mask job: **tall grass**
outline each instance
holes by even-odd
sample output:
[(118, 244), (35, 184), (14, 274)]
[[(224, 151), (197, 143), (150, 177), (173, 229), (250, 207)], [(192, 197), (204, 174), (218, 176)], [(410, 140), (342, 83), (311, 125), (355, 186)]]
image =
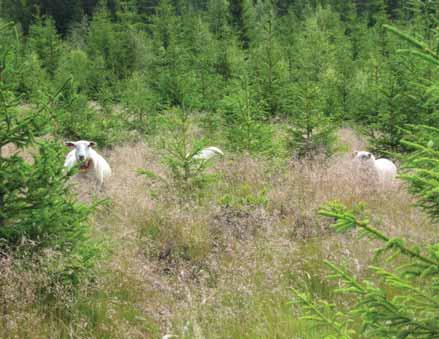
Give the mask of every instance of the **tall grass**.
[[(333, 237), (327, 230), (328, 222), (317, 216), (317, 210), (324, 201), (336, 199), (348, 205), (363, 201), (373, 213), (376, 225), (392, 235), (402, 235), (420, 242), (438, 238), (425, 215), (413, 206), (413, 201), (400, 184), (382, 190), (376, 189), (373, 181), (358, 177), (351, 167), (351, 153), (340, 153), (329, 159), (300, 160), (255, 158), (249, 155), (226, 153), (225, 159), (216, 161), (209, 170), (217, 174), (215, 182), (198, 198), (189, 198), (183, 202), (169, 189), (165, 190), (136, 173), (137, 168), (147, 168), (163, 176), (167, 175), (154, 142), (120, 145), (103, 152), (113, 168), (113, 176), (106, 184), (105, 192), (99, 198), (107, 198), (109, 203), (100, 207), (93, 217), (94, 236), (104, 240), (111, 252), (98, 268), (98, 280), (95, 285), (81, 291), (79, 299), (63, 314), (52, 313), (54, 317), (46, 317), (36, 308), (38, 291), (32, 283), (38, 275), (9, 270), (8, 258), (1, 260), (0, 296), (4, 314), (9, 314), (0, 324), (0, 334), (4, 337), (29, 337), (154, 338), (166, 334), (174, 334), (184, 338), (202, 337), (209, 338), (320, 338), (325, 334), (299, 319), (298, 309), (292, 301), (291, 287), (305, 289), (310, 293), (338, 303), (350, 302), (330, 294), (328, 284), (322, 279), (327, 273), (321, 263), (323, 258), (346, 264), (361, 276), (372, 255), (373, 245), (347, 236)], [(349, 130), (342, 130), (339, 137), (349, 150), (364, 147), (365, 143)], [(77, 182), (77, 189), (82, 200), (91, 200), (93, 196), (84, 182)], [(418, 229), (412, 225), (424, 225)]]

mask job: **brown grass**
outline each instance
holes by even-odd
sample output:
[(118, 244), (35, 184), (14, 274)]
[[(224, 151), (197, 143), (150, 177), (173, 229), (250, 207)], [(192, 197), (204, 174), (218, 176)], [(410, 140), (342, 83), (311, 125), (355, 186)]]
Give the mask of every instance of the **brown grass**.
[[(375, 244), (365, 240), (354, 240), (350, 235), (336, 236), (328, 229), (329, 221), (316, 215), (319, 207), (326, 202), (335, 199), (351, 207), (360, 201), (365, 203), (374, 225), (393, 236), (403, 236), (418, 242), (430, 242), (438, 237), (427, 217), (413, 206), (413, 199), (400, 184), (378, 190), (371, 180), (359, 180), (352, 168), (350, 154), (340, 154), (327, 161), (322, 159), (286, 162), (257, 159), (247, 155), (227, 154), (224, 161), (217, 161), (212, 171), (219, 174), (219, 179), (208, 187), (201, 198), (182, 201), (175, 197), (175, 191), (162, 188), (135, 173), (137, 168), (144, 167), (163, 176), (167, 173), (160, 161), (157, 151), (144, 143), (118, 146), (104, 154), (112, 166), (113, 175), (98, 198), (108, 198), (109, 204), (101, 206), (92, 220), (95, 235), (105, 240), (112, 252), (110, 258), (101, 264), (98, 290), (106, 292), (94, 303), (104, 305), (101, 323), (93, 333), (106, 333), (113, 337), (143, 338), (172, 333), (184, 337), (232, 338), (245, 337), (319, 337), (320, 333), (315, 333), (294, 317), (289, 286), (305, 287), (322, 296), (330, 295), (328, 285), (323, 278), (327, 273), (321, 263), (322, 258), (348, 264), (358, 274), (364, 273)], [(366, 143), (349, 130), (343, 129), (340, 137), (350, 150), (364, 148)], [(79, 183), (78, 189), (82, 199), (90, 199), (94, 194), (85, 183)], [(129, 310), (136, 320), (126, 320), (123, 315)], [(21, 322), (31, 326), (32, 320)]]

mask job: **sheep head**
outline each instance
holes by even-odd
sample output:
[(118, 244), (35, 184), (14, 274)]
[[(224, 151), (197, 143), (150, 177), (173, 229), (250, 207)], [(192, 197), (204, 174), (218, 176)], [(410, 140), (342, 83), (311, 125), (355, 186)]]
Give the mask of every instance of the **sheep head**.
[(89, 161), (91, 161), (90, 149), (96, 145), (96, 143), (92, 141), (81, 140), (75, 142), (71, 141), (65, 142), (65, 145), (71, 148), (75, 148), (75, 156), (76, 160), (80, 163), (89, 163)]

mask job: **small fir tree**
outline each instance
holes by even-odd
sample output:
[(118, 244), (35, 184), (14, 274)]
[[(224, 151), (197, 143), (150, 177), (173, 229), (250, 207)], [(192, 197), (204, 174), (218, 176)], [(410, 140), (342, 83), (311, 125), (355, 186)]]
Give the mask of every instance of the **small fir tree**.
[(282, 89), (286, 84), (284, 74), (286, 74), (280, 46), (277, 35), (277, 23), (274, 8), (267, 2), (262, 2), (256, 10), (259, 15), (258, 22), (260, 22), (258, 29), (258, 34), (252, 47), (251, 62), (255, 70), (256, 79), (260, 93), (260, 100), (265, 109), (272, 117), (281, 114), (282, 93)]
[[(71, 192), (62, 166), (65, 153), (64, 149), (58, 142), (46, 142), (41, 140), (50, 130), (52, 123), (46, 110), (47, 103), (40, 105), (44, 108), (37, 111), (33, 109), (23, 112), (20, 108), (20, 103), (7, 80), (21, 68), (19, 63), (10, 68), (8, 63), (0, 64), (0, 240), (1, 251), (14, 255), (24, 255), (37, 256), (41, 254), (43, 249), (50, 249), (58, 253), (62, 253), (63, 257), (51, 267), (52, 278), (59, 282), (70, 284), (78, 284), (82, 274), (88, 271), (94, 261), (96, 248), (90, 241), (87, 220), (91, 209), (78, 202)], [(24, 150), (31, 153), (32, 159), (31, 163), (18, 150)], [(12, 147), (18, 151), (6, 152), (5, 146)], [(6, 61), (3, 54), (0, 60)]]
[[(303, 307), (308, 319), (312, 319), (316, 323), (331, 329), (335, 336), (341, 338), (375, 337), (384, 338), (435, 338), (439, 336), (439, 250), (439, 243), (434, 243), (411, 246), (401, 238), (391, 238), (371, 225), (361, 206), (352, 211), (337, 203), (331, 203), (321, 209), (320, 214), (336, 219), (332, 227), (338, 232), (347, 232), (358, 228), (361, 235), (384, 244), (376, 253), (380, 255), (389, 254), (385, 261), (391, 261), (394, 267), (388, 268), (383, 264), (370, 267), (373, 276), (363, 279), (359, 279), (342, 267), (330, 262), (325, 262), (332, 272), (331, 277), (339, 281), (343, 286), (337, 291), (353, 297), (354, 303), (349, 310), (344, 311), (324, 301), (315, 303), (307, 294), (295, 291), (296, 299)], [(400, 176), (408, 185), (409, 190), (417, 197), (419, 206), (431, 216), (433, 222), (437, 221), (439, 214), (439, 172), (438, 168), (439, 156), (438, 148), (439, 140), (439, 129), (419, 126), (412, 129), (409, 139), (403, 143), (413, 151), (405, 158), (404, 166), (408, 171)], [(429, 61), (433, 67), (439, 66), (439, 56), (424, 44), (392, 27), (387, 28), (418, 48), (411, 51), (417, 56)]]
[(57, 32), (52, 18), (50, 17), (37, 18), (39, 19), (34, 24), (30, 26), (28, 38), (27, 39), (29, 48), (37, 54), (43, 67), (52, 78), (54, 76), (62, 50), (61, 40)]
[(192, 126), (188, 112), (181, 109), (172, 110), (165, 121), (166, 131), (161, 140), (161, 147), (163, 151), (162, 161), (168, 171), (167, 176), (157, 174), (147, 169), (139, 169), (138, 173), (156, 182), (163, 184), (166, 190), (176, 190), (181, 201), (185, 203), (189, 197), (199, 196), (204, 188), (215, 179), (215, 175), (206, 172), (210, 165), (209, 161), (193, 158), (206, 144), (204, 140), (194, 140), (192, 130)]
[(330, 112), (328, 103), (331, 92), (329, 81), (325, 87), (325, 83), (331, 74), (330, 69), (333, 59), (333, 47), (329, 42), (325, 25), (320, 26), (318, 18), (322, 13), (318, 14), (308, 19), (300, 38), (296, 43), (297, 53), (293, 71), (293, 83), (286, 88), (285, 99), (285, 105), (291, 125), (288, 143), (297, 157), (313, 156), (317, 153), (322, 151), (328, 155), (334, 151), (335, 133), (333, 118), (336, 112)]
[(275, 150), (275, 146), (273, 142), (273, 131), (270, 125), (265, 122), (265, 113), (257, 97), (257, 92), (247, 76), (243, 76), (230, 85), (229, 94), (222, 100), (221, 107), (224, 117), (226, 125), (226, 135), (229, 141), (231, 148), (238, 151), (245, 151), (253, 153), (270, 154)]

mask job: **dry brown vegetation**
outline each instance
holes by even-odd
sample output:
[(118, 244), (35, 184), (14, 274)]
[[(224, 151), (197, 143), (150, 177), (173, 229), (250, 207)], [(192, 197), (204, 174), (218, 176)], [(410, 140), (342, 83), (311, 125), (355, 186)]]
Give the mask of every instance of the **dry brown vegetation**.
[[(195, 198), (182, 199), (175, 190), (158, 186), (136, 173), (137, 168), (147, 168), (163, 176), (168, 175), (156, 150), (144, 143), (121, 145), (104, 153), (113, 169), (113, 175), (98, 198), (107, 198), (109, 203), (101, 205), (92, 220), (94, 234), (106, 244), (111, 254), (98, 266), (98, 282), (75, 307), (82, 309), (81, 318), (74, 325), (44, 317), (31, 306), (36, 295), (32, 282), (39, 274), (11, 272), (7, 256), (1, 259), (0, 291), (3, 314), (11, 315), (3, 320), (2, 328), (7, 329), (10, 337), (44, 337), (49, 333), (67, 337), (71, 334), (88, 337), (145, 338), (173, 334), (183, 337), (225, 338), (260, 337), (285, 337), (318, 338), (322, 336), (298, 319), (289, 287), (302, 287), (321, 297), (330, 293), (323, 278), (326, 273), (321, 261), (327, 259), (345, 263), (358, 274), (363, 273), (372, 256), (373, 244), (365, 240), (355, 240), (349, 236), (334, 235), (328, 228), (330, 221), (317, 216), (317, 211), (323, 203), (335, 199), (350, 206), (360, 202), (365, 203), (374, 225), (391, 235), (400, 235), (418, 242), (428, 242), (438, 237), (424, 214), (413, 206), (413, 201), (401, 184), (377, 190), (372, 180), (358, 179), (351, 165), (350, 152), (337, 155), (329, 160), (319, 159), (297, 161), (269, 160), (228, 153), (223, 161), (217, 161), (211, 171), (218, 174), (218, 179)], [(340, 138), (348, 150), (364, 148), (365, 143), (349, 130), (341, 130)], [(77, 188), (81, 199), (89, 201), (93, 196), (85, 183), (80, 182)], [(25, 329), (33, 329), (32, 336)]]

